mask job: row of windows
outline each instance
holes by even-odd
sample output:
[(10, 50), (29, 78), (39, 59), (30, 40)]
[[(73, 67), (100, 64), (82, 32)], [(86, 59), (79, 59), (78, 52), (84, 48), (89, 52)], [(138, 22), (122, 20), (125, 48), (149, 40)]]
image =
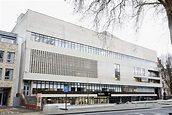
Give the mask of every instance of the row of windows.
[(99, 84), (83, 83), (66, 82), (65, 83), (63, 82), (58, 82), (42, 81), (33, 81), (33, 87), (31, 88), (41, 89), (45, 89), (47, 91), (62, 91), (64, 90), (64, 86), (68, 85), (67, 86), (69, 87), (69, 91), (93, 91), (91, 92), (99, 91), (103, 91), (120, 92), (150, 92), (154, 93), (154, 88), (149, 87), (145, 87), (129, 86), (112, 85), (104, 84)]
[(88, 77), (97, 78), (97, 61), (88, 59), (71, 56), (55, 53), (39, 50), (32, 49), (31, 51), (30, 70), (31, 73), (38, 73), (47, 74), (60, 75), (71, 76)]
[(16, 39), (17, 38), (8, 36), (2, 35), (0, 35), (0, 42), (2, 42), (14, 44), (16, 43)]
[(40, 42), (48, 44), (62, 47), (67, 48), (68, 48), (80, 51), (91, 53), (95, 54), (100, 55), (111, 57), (122, 60), (131, 61), (137, 61), (141, 63), (146, 63), (151, 65), (152, 66), (156, 66), (156, 62), (151, 61), (135, 57), (119, 53), (111, 51), (106, 50), (104, 49), (98, 48), (91, 46), (86, 45), (74, 42), (61, 39), (53, 37), (47, 36), (45, 35), (32, 32), (31, 35), (31, 39), (34, 41)]
[[(5, 70), (5, 74), (4, 79), (7, 80), (12, 80), (13, 76), (13, 69), (6, 68)], [(0, 79), (2, 79), (2, 68), (0, 68)]]
[[(7, 58), (6, 62), (9, 63), (14, 63), (15, 53), (13, 52), (7, 52)], [(4, 51), (0, 51), (0, 62), (3, 62), (4, 60)]]

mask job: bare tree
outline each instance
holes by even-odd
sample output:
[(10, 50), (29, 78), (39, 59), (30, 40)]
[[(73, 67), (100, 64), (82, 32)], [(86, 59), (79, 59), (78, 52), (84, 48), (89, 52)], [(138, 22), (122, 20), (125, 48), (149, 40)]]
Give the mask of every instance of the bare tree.
[(164, 91), (165, 93), (165, 89), (168, 96), (172, 94), (172, 55), (171, 54), (167, 54), (164, 56), (165, 55), (161, 56), (161, 60), (157, 61), (159, 62), (158, 65), (158, 66), (160, 69), (161, 76), (163, 80), (163, 85)]
[(171, 69), (170, 65), (166, 65), (166, 80), (165, 81), (169, 88), (170, 93), (172, 94), (172, 72), (171, 74), (172, 70), (172, 67)]
[(172, 55), (168, 54), (166, 56), (166, 77), (167, 75), (166, 80), (167, 85), (168, 84), (170, 91), (171, 94), (172, 92)]
[(82, 12), (85, 16), (92, 15), (94, 18), (94, 26), (97, 27), (103, 22), (104, 28), (109, 28), (109, 27), (114, 25), (118, 23), (117, 22), (121, 23), (122, 21), (123, 23), (125, 22), (124, 17), (126, 17), (130, 16), (135, 19), (136, 23), (135, 23), (137, 28), (136, 31), (139, 28), (145, 13), (147, 11), (152, 8), (155, 12), (160, 13), (158, 12), (165, 13), (166, 13), (168, 21), (168, 26), (170, 31), (170, 35), (171, 43), (172, 45), (172, 0), (72, 0), (75, 5), (75, 11), (80, 12)]

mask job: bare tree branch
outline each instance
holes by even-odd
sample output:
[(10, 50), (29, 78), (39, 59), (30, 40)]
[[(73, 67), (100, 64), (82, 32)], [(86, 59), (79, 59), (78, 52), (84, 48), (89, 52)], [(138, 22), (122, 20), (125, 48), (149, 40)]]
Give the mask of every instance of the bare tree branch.
[[(156, 9), (154, 11), (158, 13), (166, 13), (168, 18), (168, 24), (170, 32), (171, 43), (172, 45), (172, 0), (73, 0), (73, 3), (76, 4), (76, 11), (80, 11), (84, 10), (84, 16), (87, 16), (87, 14), (91, 13), (93, 18), (94, 26), (99, 29), (102, 29), (97, 27), (101, 25), (103, 28), (103, 31), (105, 28), (105, 30), (110, 28), (114, 25), (118, 23), (119, 24), (123, 23), (124, 25), (126, 21), (122, 21), (126, 15), (130, 15), (130, 18), (134, 18), (135, 20), (136, 27), (136, 31), (138, 30), (142, 23), (145, 12), (146, 11), (151, 8), (152, 8)], [(126, 13), (129, 8), (129, 7), (134, 9), (131, 16), (131, 12), (128, 14)], [(161, 12), (164, 11), (166, 12)]]
[(146, 5), (153, 5), (162, 4), (159, 2), (151, 2), (147, 3), (149, 2), (143, 2), (145, 3), (141, 3), (135, 6), (137, 8), (138, 7), (142, 7)]

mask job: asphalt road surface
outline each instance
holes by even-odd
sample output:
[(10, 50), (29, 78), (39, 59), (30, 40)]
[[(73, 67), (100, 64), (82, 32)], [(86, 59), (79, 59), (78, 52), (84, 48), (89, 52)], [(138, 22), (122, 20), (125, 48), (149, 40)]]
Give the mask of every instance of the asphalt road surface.
[(132, 110), (117, 111), (102, 112), (89, 113), (85, 113), (79, 114), (77, 115), (169, 115), (169, 113), (172, 113), (172, 108), (152, 108), (150, 109), (146, 109)]

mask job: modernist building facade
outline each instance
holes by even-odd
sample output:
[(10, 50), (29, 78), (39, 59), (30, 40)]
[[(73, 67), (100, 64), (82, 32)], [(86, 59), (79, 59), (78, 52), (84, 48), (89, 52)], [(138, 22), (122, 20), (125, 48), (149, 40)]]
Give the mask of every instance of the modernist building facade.
[(20, 92), (27, 96), (41, 94), (46, 103), (64, 103), (65, 97), (64, 86), (68, 86), (68, 96), (67, 101), (72, 104), (90, 104), (107, 103), (124, 102), (136, 100), (145, 100), (155, 98), (159, 98), (161, 94), (161, 88), (162, 86), (157, 67), (157, 56), (155, 51), (121, 40), (106, 32), (98, 33), (94, 31), (48, 16), (34, 11), (28, 10), (25, 14), (21, 14), (13, 31), (23, 38), (21, 59), (20, 88)]
[(15, 95), (16, 73), (17, 66), (18, 45), (16, 44), (17, 40), (17, 34), (9, 32), (1, 31), (0, 32), (0, 106), (12, 106), (13, 104), (13, 99), (15, 96)]

